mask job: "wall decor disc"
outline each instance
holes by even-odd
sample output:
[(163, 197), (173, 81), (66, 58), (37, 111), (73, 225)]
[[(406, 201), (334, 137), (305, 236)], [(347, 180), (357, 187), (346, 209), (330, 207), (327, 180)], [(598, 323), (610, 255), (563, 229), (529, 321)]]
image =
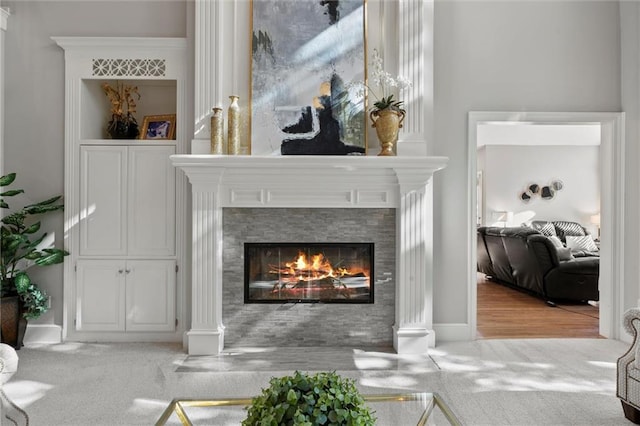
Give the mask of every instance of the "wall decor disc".
[(554, 198), (555, 194), (555, 190), (550, 186), (543, 186), (541, 189), (541, 193), (540, 195), (542, 199), (546, 200), (550, 200)]
[(555, 180), (551, 182), (551, 186), (555, 191), (559, 191), (562, 190), (564, 185), (562, 181), (560, 180)]

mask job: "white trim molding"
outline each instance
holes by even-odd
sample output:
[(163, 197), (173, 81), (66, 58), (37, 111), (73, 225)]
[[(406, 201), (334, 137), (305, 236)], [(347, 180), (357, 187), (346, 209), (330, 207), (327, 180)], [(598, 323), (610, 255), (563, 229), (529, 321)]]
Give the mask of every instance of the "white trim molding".
[(9, 14), (9, 9), (0, 7), (0, 176), (4, 175), (4, 167), (3, 163), (4, 159), (4, 109), (5, 101), (4, 97), (5, 89), (4, 77), (5, 71), (4, 72), (5, 62), (5, 32), (7, 29)]
[(399, 74), (409, 79), (413, 84), (406, 92), (407, 112), (400, 138), (402, 143), (401, 147), (404, 155), (427, 155), (429, 146), (433, 139), (434, 80), (433, 75), (434, 69), (433, 60), (434, 54), (433, 31), (433, 1), (417, 0), (399, 0), (399, 6), (397, 27), (399, 32), (399, 38), (397, 47), (399, 58)]
[(477, 291), (476, 264), (477, 260), (476, 223), (477, 128), (479, 124), (493, 123), (515, 124), (519, 123), (552, 124), (599, 124), (601, 129), (600, 162), (601, 166), (600, 211), (601, 216), (600, 271), (599, 285), (600, 297), (600, 334), (605, 337), (617, 339), (624, 335), (619, 319), (622, 315), (624, 282), (624, 269), (625, 203), (624, 199), (625, 187), (625, 162), (624, 113), (618, 112), (477, 112), (473, 111), (468, 114), (468, 168), (467, 243), (468, 251), (467, 255), (469, 339), (475, 339), (477, 323)]
[[(257, 207), (270, 208), (291, 207), (320, 208), (396, 208), (396, 295), (395, 324), (393, 328), (394, 347), (400, 353), (425, 353), (435, 345), (435, 333), (433, 329), (433, 280), (432, 275), (433, 231), (432, 175), (447, 165), (447, 158), (441, 157), (258, 156), (176, 155), (171, 157), (173, 164), (184, 171), (192, 185), (192, 274), (191, 329), (188, 333), (188, 352), (192, 355), (218, 354), (223, 350), (225, 328), (222, 322), (223, 236), (221, 221), (223, 207)], [(299, 180), (302, 175), (308, 182), (323, 182), (323, 191), (291, 191), (291, 183)]]
[(28, 324), (27, 327), (24, 338), (24, 343), (27, 345), (34, 343), (40, 344), (45, 343), (49, 344), (62, 343), (62, 327), (54, 324)]

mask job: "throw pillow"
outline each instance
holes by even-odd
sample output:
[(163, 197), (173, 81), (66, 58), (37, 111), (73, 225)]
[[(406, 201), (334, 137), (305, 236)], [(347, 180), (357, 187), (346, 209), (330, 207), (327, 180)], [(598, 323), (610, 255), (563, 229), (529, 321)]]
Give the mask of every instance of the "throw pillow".
[(549, 237), (550, 236), (556, 236), (557, 234), (555, 228), (555, 227), (552, 222), (548, 222), (538, 227), (538, 231), (544, 235)]
[(557, 252), (558, 260), (561, 261), (567, 261), (573, 259), (574, 259), (574, 257), (571, 252), (571, 249), (567, 247), (563, 247), (561, 248), (557, 248)]
[(552, 241), (555, 247), (561, 249), (559, 248), (564, 248), (564, 246), (562, 242), (559, 237), (555, 236), (549, 236), (548, 238)]
[(598, 249), (591, 235), (587, 235), (583, 236), (567, 236), (566, 238), (567, 246), (573, 250), (598, 251)]

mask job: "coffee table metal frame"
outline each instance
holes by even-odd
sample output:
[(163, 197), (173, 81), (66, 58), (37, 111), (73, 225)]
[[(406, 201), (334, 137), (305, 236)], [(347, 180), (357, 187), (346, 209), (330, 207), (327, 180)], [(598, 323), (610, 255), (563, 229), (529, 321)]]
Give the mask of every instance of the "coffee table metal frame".
[[(377, 395), (362, 395), (366, 402), (399, 402), (427, 400), (427, 405), (417, 423), (417, 426), (424, 426), (431, 415), (435, 407), (438, 407), (451, 425), (460, 426), (461, 423), (450, 408), (438, 393), (432, 392), (420, 392), (416, 393), (383, 394)], [(247, 406), (251, 404), (252, 398), (203, 399), (181, 398), (176, 398), (172, 400), (156, 423), (157, 426), (165, 425), (174, 411), (184, 426), (191, 426), (192, 423), (187, 414), (184, 407), (213, 407), (236, 406)]]

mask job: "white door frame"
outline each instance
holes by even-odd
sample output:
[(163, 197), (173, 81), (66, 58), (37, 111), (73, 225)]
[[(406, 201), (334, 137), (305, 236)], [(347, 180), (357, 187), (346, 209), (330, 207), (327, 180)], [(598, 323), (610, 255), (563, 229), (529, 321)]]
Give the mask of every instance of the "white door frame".
[(468, 266), (468, 315), (472, 340), (476, 340), (477, 324), (477, 275), (476, 196), (477, 154), (477, 128), (479, 124), (496, 123), (576, 124), (601, 124), (600, 162), (601, 166), (600, 195), (601, 217), (601, 252), (599, 285), (600, 295), (600, 313), (599, 332), (604, 337), (616, 339), (623, 335), (620, 322), (624, 284), (624, 205), (624, 113), (594, 112), (503, 112), (471, 111), (468, 116), (468, 216), (467, 220), (468, 258), (470, 262)]

